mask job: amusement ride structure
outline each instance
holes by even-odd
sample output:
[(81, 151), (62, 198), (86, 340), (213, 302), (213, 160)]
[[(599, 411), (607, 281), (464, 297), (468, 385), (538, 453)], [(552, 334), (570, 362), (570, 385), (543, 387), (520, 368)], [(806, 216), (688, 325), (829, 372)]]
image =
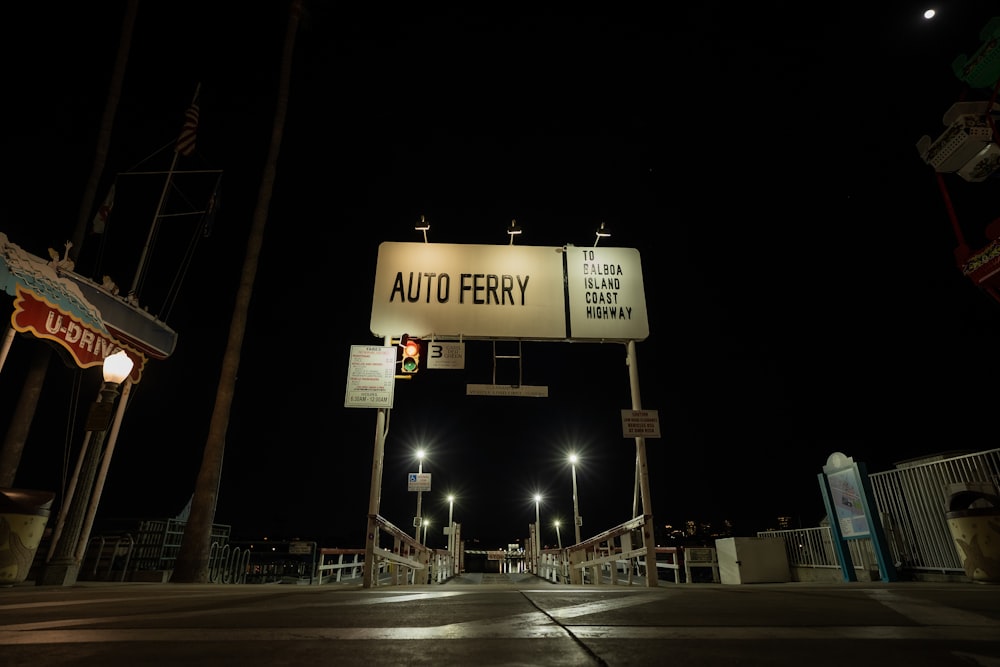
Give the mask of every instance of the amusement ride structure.
[[(935, 170), (936, 181), (944, 200), (957, 243), (954, 254), (958, 268), (976, 286), (1000, 304), (1000, 190), (1000, 135), (998, 128), (1000, 119), (1000, 16), (992, 18), (981, 31), (982, 45), (970, 56), (963, 54), (953, 59), (952, 68), (956, 76), (965, 85), (960, 99), (943, 114), (945, 129), (935, 140), (925, 134), (916, 144), (920, 157)], [(966, 183), (990, 189), (997, 194), (987, 200), (996, 217), (975, 223), (984, 225), (985, 245), (971, 245), (963, 229), (972, 229), (972, 223), (960, 224), (952, 194)], [(955, 183), (955, 176), (965, 183)]]

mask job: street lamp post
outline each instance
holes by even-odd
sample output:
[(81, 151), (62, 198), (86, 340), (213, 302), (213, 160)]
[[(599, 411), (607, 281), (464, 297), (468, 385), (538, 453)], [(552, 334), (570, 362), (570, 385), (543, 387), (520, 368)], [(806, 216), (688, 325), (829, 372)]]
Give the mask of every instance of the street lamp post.
[(559, 551), (558, 562), (560, 575), (565, 581), (565, 575), (566, 561), (561, 538), (560, 527), (560, 521), (555, 519), (554, 524), (557, 535), (557, 540)]
[(582, 520), (579, 513), (579, 509), (577, 485), (576, 464), (579, 458), (574, 452), (569, 458), (571, 464), (572, 472), (573, 501), (574, 513), (575, 541), (578, 545), (581, 541), (581, 528)]
[(454, 524), (453, 520), (454, 496), (450, 494), (447, 497), (449, 504), (448, 535), (448, 550), (451, 574), (454, 574), (455, 567), (452, 560), (454, 557)]
[[(427, 562), (427, 574), (426, 579), (427, 583), (431, 583), (433, 580), (434, 572), (436, 569), (432, 554), (428, 551)], [(421, 543), (425, 546), (427, 545), (427, 531), (431, 522), (427, 519), (421, 518), (421, 524), (423, 527), (423, 539)], [(419, 534), (420, 529), (418, 526), (417, 530)]]
[(133, 362), (122, 349), (104, 359), (103, 370), (103, 383), (98, 401), (91, 405), (86, 424), (87, 435), (77, 470), (75, 484), (71, 484), (73, 491), (63, 515), (58, 524), (56, 540), (42, 574), (42, 585), (72, 585), (76, 583), (85, 550), (78, 547), (102, 457), (105, 436), (111, 423), (116, 400), (119, 395), (119, 387), (132, 372)]
[[(416, 522), (414, 520), (415, 528), (415, 533), (414, 537), (419, 543), (420, 539), (420, 526), (422, 522), (422, 515), (421, 511), (422, 501), (422, 490), (417, 490)], [(422, 449), (416, 451), (416, 453), (418, 460), (418, 475), (422, 475), (423, 471), (423, 459), (426, 452)]]
[(535, 536), (533, 552), (533, 557), (535, 572), (537, 575), (540, 556), (540, 543), (541, 539), (540, 532), (540, 506), (541, 496), (536, 493), (534, 497), (536, 509), (535, 531)]

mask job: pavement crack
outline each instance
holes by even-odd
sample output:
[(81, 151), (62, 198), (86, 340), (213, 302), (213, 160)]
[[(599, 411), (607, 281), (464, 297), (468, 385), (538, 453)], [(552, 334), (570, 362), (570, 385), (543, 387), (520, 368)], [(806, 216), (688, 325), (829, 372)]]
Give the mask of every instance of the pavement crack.
[(529, 602), (538, 612), (549, 618), (551, 622), (563, 630), (595, 663), (604, 667), (608, 667), (608, 663), (593, 651), (588, 644), (579, 638), (574, 631), (557, 617), (539, 606), (529, 595), (522, 591), (520, 593), (525, 600)]

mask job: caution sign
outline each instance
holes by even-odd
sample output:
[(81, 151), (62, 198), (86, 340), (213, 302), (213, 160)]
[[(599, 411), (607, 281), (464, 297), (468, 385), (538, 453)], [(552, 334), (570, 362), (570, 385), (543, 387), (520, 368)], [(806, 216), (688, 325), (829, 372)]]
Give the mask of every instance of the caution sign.
[(660, 431), (658, 417), (658, 412), (655, 410), (625, 410), (621, 410), (623, 433), (623, 437), (629, 438), (633, 437), (660, 438)]
[(307, 555), (312, 554), (314, 543), (312, 542), (298, 541), (293, 541), (288, 544), (288, 553), (291, 555)]

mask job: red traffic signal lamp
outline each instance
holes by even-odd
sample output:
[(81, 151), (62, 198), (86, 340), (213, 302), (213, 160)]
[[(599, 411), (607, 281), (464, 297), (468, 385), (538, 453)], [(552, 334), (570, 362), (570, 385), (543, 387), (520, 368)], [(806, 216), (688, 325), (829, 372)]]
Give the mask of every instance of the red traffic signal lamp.
[(420, 356), (422, 345), (420, 339), (411, 337), (407, 334), (403, 334), (401, 338), (400, 343), (402, 349), (401, 370), (404, 373), (409, 374), (418, 373), (420, 364)]

